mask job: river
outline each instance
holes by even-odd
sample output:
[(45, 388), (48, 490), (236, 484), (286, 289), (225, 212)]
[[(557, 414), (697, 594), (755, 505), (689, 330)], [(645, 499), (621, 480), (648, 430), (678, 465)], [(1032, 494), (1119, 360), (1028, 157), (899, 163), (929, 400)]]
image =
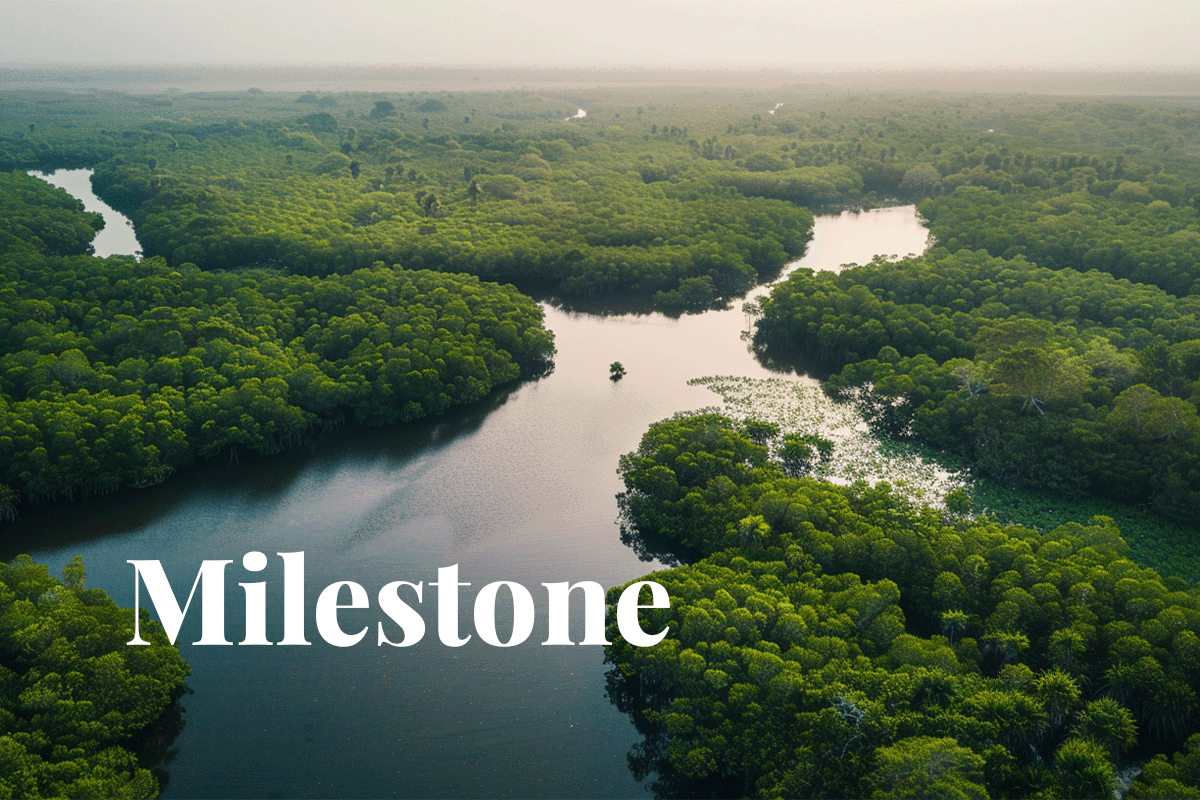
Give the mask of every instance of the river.
[(141, 247), (136, 237), (132, 223), (129, 219), (109, 206), (92, 192), (90, 180), (93, 170), (85, 169), (62, 169), (47, 173), (32, 171), (28, 173), (66, 191), (83, 202), (86, 211), (100, 213), (106, 224), (92, 241), (95, 256), (106, 257), (112, 255), (141, 255)]
[[(186, 593), (202, 559), (230, 559), (227, 598), (228, 639), (242, 639), (243, 596), (238, 581), (268, 581), (268, 638), (280, 639), (282, 570), (275, 552), (306, 551), (309, 647), (197, 647), (199, 616), (191, 612), (179, 640), (193, 668), (183, 730), (163, 797), (625, 797), (645, 794), (629, 772), (625, 754), (639, 738), (629, 720), (605, 699), (603, 653), (600, 647), (542, 647), (546, 630), (543, 582), (593, 580), (612, 587), (653, 570), (620, 542), (616, 524), (617, 458), (635, 447), (649, 425), (678, 411), (720, 404), (716, 394), (686, 381), (711, 374), (771, 377), (739, 336), (747, 321), (737, 302), (732, 308), (674, 319), (659, 314), (603, 316), (546, 308), (558, 348), (554, 373), (433, 421), (391, 429), (342, 431), (274, 458), (244, 461), (240, 467), (203, 466), (158, 487), (34, 513), (6, 530), (5, 559), (24, 550), (57, 572), (74, 555), (83, 554), (90, 587), (102, 587), (124, 606), (134, 602), (132, 559), (160, 559), (178, 594)], [(496, 649), (477, 640), (455, 649), (439, 643), (432, 609), (437, 568), (459, 563), (464, 589), (464, 632), (470, 632), (469, 603), (483, 583), (504, 579), (524, 583), (538, 601), (535, 632), (523, 646)], [(342, 611), (344, 630), (372, 629), (360, 645), (343, 649), (322, 643), (311, 620), (317, 592), (337, 579), (359, 582), (371, 597), (390, 580), (425, 581), (427, 635), (418, 645), (403, 649), (374, 645), (378, 609)], [(799, 265), (820, 269), (924, 249), (926, 235), (911, 206), (818, 217), (812, 242)], [(263, 573), (246, 573), (239, 560), (250, 549), (268, 553), (272, 562)], [(628, 374), (618, 383), (608, 380), (611, 361), (622, 361)]]

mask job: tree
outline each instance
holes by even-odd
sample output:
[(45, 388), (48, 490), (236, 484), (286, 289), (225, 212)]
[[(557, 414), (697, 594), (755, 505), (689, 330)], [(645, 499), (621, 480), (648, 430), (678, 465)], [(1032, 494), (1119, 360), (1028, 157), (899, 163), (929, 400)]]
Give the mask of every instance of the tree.
[(312, 170), (318, 174), (326, 174), (350, 168), (351, 158), (340, 152), (331, 152)]
[[(951, 372), (960, 383), (963, 391), (970, 397), (975, 397), (987, 391), (988, 387), (988, 372), (985, 366), (975, 361), (963, 359), (954, 363)], [(952, 366), (948, 361), (947, 366)]]
[(432, 192), (422, 197), (421, 204), (425, 214), (430, 217), (440, 217), (442, 208), (437, 197)]
[(1117, 762), (1121, 756), (1137, 744), (1137, 727), (1132, 713), (1127, 709), (1111, 698), (1100, 698), (1089, 703), (1079, 715), (1077, 730), (1080, 735), (1103, 747), (1112, 761)]
[(966, 630), (969, 619), (967, 614), (960, 610), (950, 610), (942, 613), (941, 617), (940, 630), (952, 646), (958, 641)]
[(988, 795), (983, 783), (984, 759), (969, 749), (958, 745), (955, 739), (921, 736), (903, 739), (890, 746), (880, 748), (876, 753), (876, 766), (869, 779), (876, 798), (928, 798), (933, 797), (984, 800)]
[(624, 377), (626, 373), (624, 368), (620, 361), (615, 361), (610, 366), (610, 380), (617, 381)]
[(395, 106), (391, 101), (385, 100), (379, 100), (374, 103), (374, 106), (369, 116), (373, 119), (381, 119), (396, 115), (396, 110)]
[(744, 428), (751, 441), (760, 446), (765, 446), (772, 440), (779, 435), (780, 429), (777, 424), (751, 418), (744, 421)]
[(920, 200), (935, 194), (942, 178), (941, 173), (932, 165), (928, 163), (915, 165), (906, 171), (899, 185), (899, 189), (901, 193), (916, 200)]
[(1047, 672), (1037, 678), (1033, 686), (1035, 695), (1042, 703), (1052, 730), (1062, 727), (1080, 702), (1081, 692), (1074, 679), (1064, 672), (1056, 669)]
[(784, 436), (779, 452), (785, 474), (794, 477), (800, 477), (808, 474), (821, 465), (827, 464), (833, 456), (834, 442), (814, 434), (803, 435), (789, 434)]
[(533, 154), (526, 154), (521, 156), (513, 170), (513, 174), (525, 181), (538, 180), (549, 180), (552, 176), (552, 167), (545, 159)]
[(990, 364), (993, 380), (992, 393), (999, 395), (1013, 395), (1023, 400), (1021, 411), (1045, 414), (1045, 406), (1050, 401), (1059, 400), (1069, 404), (1078, 401), (1086, 387), (1087, 369), (1080, 359), (1064, 351), (1025, 347), (1019, 347), (1005, 352)]
[(1065, 741), (1055, 754), (1053, 764), (1062, 797), (1071, 798), (1108, 800), (1113, 795), (1114, 781), (1112, 766), (1102, 748), (1095, 743), (1084, 739), (1073, 738)]
[(5, 623), (0, 631), (0, 674), (5, 678), (0, 691), (0, 714), (7, 719), (0, 741), (0, 795), (26, 797), (157, 797), (160, 787), (150, 770), (161, 763), (182, 724), (178, 703), (190, 670), (158, 624), (143, 616), (139, 627), (153, 647), (127, 648), (134, 610), (120, 608), (101, 590), (85, 588), (86, 572), (78, 556), (64, 569), (64, 583), (49, 577), (47, 568), (22, 555), (9, 564), (0, 564), (0, 606)]

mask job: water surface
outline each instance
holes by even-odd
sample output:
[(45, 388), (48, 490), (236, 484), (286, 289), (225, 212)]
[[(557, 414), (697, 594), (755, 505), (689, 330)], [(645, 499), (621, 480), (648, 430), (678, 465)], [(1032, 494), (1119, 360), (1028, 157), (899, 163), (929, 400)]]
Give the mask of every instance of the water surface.
[[(124, 606), (133, 604), (133, 571), (126, 559), (160, 559), (179, 594), (185, 597), (202, 559), (229, 559), (226, 619), (231, 642), (242, 638), (242, 582), (268, 581), (268, 638), (281, 637), (281, 552), (306, 551), (309, 647), (197, 647), (199, 617), (190, 612), (179, 641), (194, 670), (186, 717), (165, 797), (631, 797), (646, 793), (629, 773), (625, 753), (641, 737), (605, 697), (601, 647), (541, 647), (546, 634), (543, 582), (593, 580), (612, 587), (653, 570), (620, 543), (616, 524), (617, 458), (635, 447), (649, 425), (678, 411), (719, 404), (719, 397), (687, 380), (713, 374), (770, 376), (739, 337), (747, 322), (738, 302), (730, 309), (674, 319), (659, 314), (600, 316), (546, 308), (559, 347), (554, 373), (433, 421), (398, 428), (332, 433), (288, 453), (231, 467), (210, 464), (159, 487), (31, 514), (8, 529), (3, 557), (26, 551), (57, 572), (75, 554), (83, 554), (91, 587), (102, 587)], [(457, 650), (438, 642), (434, 610), (436, 568), (459, 563), (464, 582), (463, 632), (470, 632), (470, 604), (482, 584), (500, 579), (525, 583), (538, 602), (537, 625), (527, 644), (502, 650), (473, 640)], [(374, 645), (378, 609), (342, 611), (343, 627), (350, 632), (372, 626), (363, 644), (342, 650), (322, 643), (311, 620), (319, 589), (336, 580), (356, 580), (372, 597), (389, 580), (425, 581), (426, 637), (406, 650)], [(834, 270), (844, 263), (924, 250), (926, 235), (911, 206), (820, 217), (802, 266)], [(243, 571), (240, 559), (249, 550), (265, 551), (272, 561), (262, 574)], [(619, 383), (608, 380), (610, 362), (622, 361), (628, 373)]]
[(104, 217), (105, 225), (93, 240), (94, 255), (101, 257), (116, 255), (141, 255), (141, 248), (130, 220), (109, 206), (92, 192), (90, 180), (93, 171), (89, 169), (60, 170), (47, 173), (32, 171), (28, 173), (66, 191), (83, 202), (85, 211), (99, 213)]

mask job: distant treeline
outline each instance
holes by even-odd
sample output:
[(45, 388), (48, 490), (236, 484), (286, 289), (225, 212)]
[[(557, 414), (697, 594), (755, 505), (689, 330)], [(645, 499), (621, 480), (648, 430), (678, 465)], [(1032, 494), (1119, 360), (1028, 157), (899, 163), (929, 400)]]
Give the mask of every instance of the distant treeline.
[[(382, 119), (348, 128), (321, 114), (303, 118), (298, 130), (266, 122), (237, 131), (172, 133), (191, 142), (149, 158), (120, 156), (99, 165), (93, 182), (100, 195), (133, 218), (146, 253), (162, 256), (171, 264), (195, 263), (210, 269), (274, 263), (303, 274), (346, 272), (378, 261), (473, 274), (571, 298), (604, 297), (654, 300), (673, 310), (706, 307), (720, 299), (738, 296), (800, 253), (809, 234), (811, 214), (789, 203), (744, 197), (699, 175), (669, 182), (664, 164), (634, 148), (595, 144), (571, 130), (553, 131), (554, 138), (531, 140), (489, 133), (419, 138), (395, 130)], [(807, 181), (816, 193), (820, 175)]]
[[(562, 297), (636, 300), (675, 312), (704, 308), (736, 296), (801, 252), (812, 222), (806, 208), (827, 209), (944, 196), (925, 207), (940, 241), (954, 248), (987, 246), (996, 256), (1024, 253), (1044, 266), (1090, 266), (1187, 293), (1196, 278), (1181, 255), (1195, 233), (1194, 202), (1200, 190), (1194, 141), (1200, 115), (1192, 109), (1044, 99), (952, 96), (838, 96), (798, 89), (772, 93), (723, 90), (590, 90), (587, 117), (567, 121), (576, 104), (537, 92), (365, 94), (312, 92), (282, 95), (262, 92), (78, 96), (56, 105), (16, 96), (5, 101), (8, 119), (30, 118), (29, 127), (0, 133), (0, 168), (96, 167), (95, 186), (102, 197), (132, 217), (147, 254), (208, 269), (274, 265), (302, 274), (346, 272), (382, 261), (412, 268), (463, 271)], [(1111, 221), (1111, 202), (1136, 220), (1120, 234), (1074, 235), (1080, 213)], [(1045, 202), (1057, 218), (1053, 229), (1026, 216)]]
[[(892, 267), (874, 265), (838, 278), (799, 275), (768, 300), (761, 330), (771, 358), (805, 357), (838, 374), (830, 387), (854, 395), (880, 430), (950, 450), (1005, 484), (1109, 494), (1185, 518), (1198, 499), (1196, 325), (1189, 297), (1200, 289), (1195, 252), (1200, 242), (1200, 111), (1171, 102), (951, 95), (840, 93), (800, 88), (763, 90), (592, 89), (567, 99), (544, 92), (268, 93), (258, 91), (137, 96), (116, 94), (0, 98), (10, 128), (0, 127), (0, 167), (93, 166), (99, 194), (132, 217), (145, 250), (191, 281), (192, 270), (267, 268), (294, 275), (346, 275), (382, 263), (473, 275), (560, 297), (632, 301), (677, 313), (723, 304), (768, 277), (802, 249), (811, 229), (810, 210), (918, 201), (939, 248), (926, 258)], [(59, 254), (86, 219), (34, 229), (14, 215), (18, 238), (50, 242)], [(578, 103), (589, 113), (571, 120)]]

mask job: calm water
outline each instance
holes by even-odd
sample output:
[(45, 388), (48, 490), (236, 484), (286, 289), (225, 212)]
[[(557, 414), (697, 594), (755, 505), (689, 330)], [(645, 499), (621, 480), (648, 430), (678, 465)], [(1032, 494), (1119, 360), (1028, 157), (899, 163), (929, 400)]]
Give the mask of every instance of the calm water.
[(61, 169), (50, 173), (32, 171), (28, 173), (64, 190), (83, 201), (86, 211), (100, 213), (105, 221), (105, 226), (93, 240), (94, 254), (101, 257), (112, 255), (140, 255), (141, 248), (131, 223), (126, 217), (113, 209), (93, 194), (90, 182), (92, 170), (84, 169), (69, 170)]
[[(645, 794), (627, 770), (626, 753), (638, 738), (630, 722), (604, 699), (603, 652), (599, 647), (545, 647), (544, 582), (594, 580), (611, 587), (653, 570), (619, 542), (616, 520), (617, 458), (635, 447), (649, 424), (681, 410), (717, 405), (718, 397), (686, 380), (712, 374), (767, 376), (738, 335), (747, 322), (738, 302), (734, 309), (674, 319), (658, 315), (595, 316), (547, 309), (547, 324), (557, 334), (557, 367), (551, 375), (430, 423), (392, 429), (342, 432), (283, 455), (231, 467), (203, 467), (163, 486), (29, 516), (6, 531), (4, 558), (25, 550), (57, 571), (75, 554), (83, 554), (91, 586), (105, 588), (121, 605), (133, 604), (133, 571), (126, 559), (160, 559), (179, 594), (186, 594), (202, 559), (233, 559), (227, 573), (227, 639), (242, 639), (243, 594), (237, 582), (268, 580), (268, 638), (281, 639), (281, 566), (275, 552), (306, 551), (309, 647), (197, 647), (199, 614), (192, 610), (179, 639), (193, 668), (186, 720), (164, 797), (607, 797)], [(463, 633), (470, 633), (470, 604), (482, 583), (514, 580), (529, 586), (538, 604), (535, 632), (523, 646), (501, 650), (474, 640), (459, 649), (438, 642), (431, 582), (438, 567), (459, 564), (463, 589)], [(374, 645), (379, 610), (343, 611), (344, 630), (372, 629), (360, 645), (342, 650), (323, 644), (311, 619), (318, 591), (335, 580), (353, 580), (365, 586), (374, 607), (377, 590), (390, 580), (425, 581), (426, 639), (406, 650)], [(826, 270), (881, 254), (921, 252), (927, 236), (910, 206), (820, 218), (803, 265)], [(272, 559), (263, 574), (242, 571), (240, 559), (248, 550), (262, 550)], [(615, 384), (608, 379), (608, 364), (623, 361), (628, 377)]]

